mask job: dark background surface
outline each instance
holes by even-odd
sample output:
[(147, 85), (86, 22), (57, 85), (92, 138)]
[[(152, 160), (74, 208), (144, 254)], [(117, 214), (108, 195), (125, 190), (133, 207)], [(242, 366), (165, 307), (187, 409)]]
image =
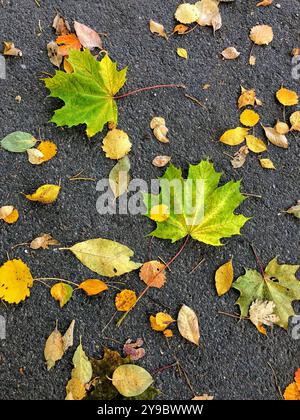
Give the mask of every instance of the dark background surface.
[[(244, 235), (230, 239), (224, 247), (215, 248), (199, 243), (190, 243), (184, 254), (173, 265), (166, 285), (161, 291), (152, 291), (135, 309), (120, 329), (112, 323), (102, 335), (102, 330), (114, 312), (114, 289), (93, 300), (77, 292), (62, 311), (43, 285), (36, 285), (32, 290), (30, 299), (17, 306), (0, 306), (0, 313), (7, 318), (7, 340), (0, 342), (0, 385), (1, 399), (64, 399), (65, 386), (70, 376), (73, 349), (48, 373), (46, 369), (43, 356), (44, 345), (58, 318), (60, 330), (64, 331), (72, 319), (76, 320), (76, 345), (81, 334), (84, 347), (89, 355), (100, 356), (104, 344), (121, 351), (121, 344), (103, 339), (104, 335), (122, 343), (128, 338), (145, 337), (146, 356), (140, 363), (151, 372), (174, 361), (163, 336), (151, 330), (148, 321), (149, 315), (165, 309), (175, 318), (182, 303), (192, 307), (199, 316), (202, 335), (200, 349), (181, 339), (174, 325), (175, 336), (169, 343), (185, 368), (196, 393), (210, 393), (217, 399), (279, 399), (270, 364), (276, 373), (281, 389), (291, 382), (295, 370), (300, 364), (299, 341), (293, 340), (290, 332), (277, 328), (262, 337), (251, 323), (218, 314), (218, 310), (233, 313), (238, 295), (234, 290), (221, 298), (217, 297), (214, 286), (214, 272), (218, 266), (233, 256), (236, 276), (242, 274), (244, 267), (255, 268), (255, 261), (248, 242), (253, 241), (265, 265), (275, 254), (285, 263), (299, 263), (299, 220), (279, 213), (299, 200), (299, 138), (290, 136), (290, 149), (284, 150), (270, 146), (267, 154), (275, 163), (277, 171), (264, 171), (259, 165), (257, 156), (252, 153), (243, 169), (234, 170), (226, 153), (233, 154), (233, 149), (220, 144), (216, 141), (225, 130), (238, 125), (239, 115), (236, 104), (241, 85), (255, 89), (265, 105), (259, 111), (264, 125), (272, 125), (282, 114), (282, 109), (273, 96), (281, 83), (300, 92), (299, 82), (291, 78), (291, 49), (299, 45), (299, 0), (280, 1), (281, 7), (256, 8), (257, 0), (241, 1), (222, 6), (223, 28), (213, 36), (211, 28), (199, 28), (187, 36), (170, 38), (169, 42), (150, 33), (148, 23), (151, 18), (164, 24), (169, 32), (174, 24), (173, 15), (178, 4), (178, 0), (42, 1), (39, 9), (33, 0), (4, 1), (4, 7), (0, 8), (0, 40), (12, 40), (23, 52), (23, 58), (8, 58), (7, 63), (7, 80), (0, 80), (0, 138), (16, 130), (28, 131), (37, 136), (55, 141), (60, 149), (57, 157), (39, 167), (29, 165), (26, 154), (11, 154), (1, 150), (0, 205), (13, 204), (20, 210), (20, 220), (13, 226), (1, 224), (0, 259), (4, 264), (8, 251), (11, 258), (21, 258), (30, 266), (34, 277), (61, 277), (78, 282), (95, 276), (71, 254), (54, 249), (34, 252), (22, 247), (10, 252), (12, 245), (31, 240), (43, 232), (50, 233), (65, 246), (98, 236), (119, 241), (131, 247), (140, 261), (148, 260), (148, 239), (146, 235), (154, 226), (142, 216), (99, 216), (96, 210), (97, 193), (93, 182), (69, 182), (67, 178), (85, 168), (85, 175), (100, 179), (107, 176), (114, 162), (105, 158), (100, 146), (105, 133), (99, 134), (90, 141), (86, 139), (83, 127), (63, 130), (48, 122), (59, 101), (47, 98), (47, 93), (40, 79), (43, 71), (54, 72), (47, 56), (46, 44), (55, 37), (50, 26), (57, 8), (70, 22), (75, 19), (109, 35), (104, 41), (105, 48), (120, 67), (129, 66), (127, 84), (123, 91), (158, 83), (184, 83), (190, 93), (206, 104), (206, 111), (185, 98), (181, 90), (168, 90), (142, 94), (119, 101), (119, 127), (129, 133), (133, 145), (131, 154), (132, 176), (149, 181), (164, 171), (153, 167), (150, 162), (158, 154), (170, 154), (174, 163), (183, 167), (185, 174), (189, 163), (196, 163), (207, 156), (214, 162), (217, 170), (225, 172), (221, 182), (243, 178), (243, 192), (262, 195), (262, 199), (248, 198), (239, 211), (254, 218), (243, 229)], [(156, 385), (162, 392), (162, 399), (190, 399), (193, 395), (183, 379), (171, 368), (156, 376)], [(247, 65), (251, 44), (248, 38), (249, 29), (258, 23), (272, 24), (275, 33), (274, 41), (267, 47), (255, 47), (256, 67)], [(59, 183), (63, 185), (58, 203), (50, 206), (43, 206), (27, 201), (19, 192), (32, 192), (43, 183)], [(150, 119), (157, 115), (164, 116), (169, 127), (170, 145), (164, 145), (153, 139), (149, 125)], [(173, 256), (180, 245), (154, 239), (151, 257), (167, 260)], [(222, 61), (219, 54), (224, 48), (235, 45), (242, 54), (237, 61)], [(136, 271), (120, 278), (130, 288), (140, 292), (143, 287)], [(189, 59), (185, 61), (176, 56), (176, 47), (185, 47), (189, 53)], [(194, 265), (203, 257), (207, 260), (196, 272), (189, 274)], [(37, 37), (39, 20), (44, 31)], [(204, 83), (212, 84), (209, 90), (201, 90)], [(17, 105), (15, 95), (21, 95), (23, 101)]]

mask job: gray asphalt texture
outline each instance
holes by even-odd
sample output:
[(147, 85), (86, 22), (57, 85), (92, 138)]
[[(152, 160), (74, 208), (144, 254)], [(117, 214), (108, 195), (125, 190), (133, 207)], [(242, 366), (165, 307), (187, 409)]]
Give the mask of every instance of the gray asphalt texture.
[[(23, 130), (57, 142), (59, 153), (55, 159), (38, 167), (29, 165), (26, 154), (11, 154), (1, 150), (0, 205), (13, 204), (20, 210), (20, 220), (14, 226), (1, 224), (0, 261), (5, 263), (8, 251), (11, 258), (22, 258), (30, 267), (34, 277), (57, 277), (78, 281), (96, 276), (83, 266), (71, 253), (52, 250), (29, 251), (25, 246), (9, 251), (16, 244), (29, 241), (43, 232), (50, 233), (65, 246), (96, 237), (110, 238), (130, 246), (136, 252), (136, 261), (148, 260), (148, 239), (146, 235), (154, 226), (143, 216), (100, 216), (96, 210), (97, 193), (94, 182), (69, 182), (67, 178), (84, 169), (87, 176), (99, 179), (107, 176), (115, 162), (105, 158), (100, 146), (105, 131), (88, 142), (83, 127), (61, 129), (48, 122), (61, 101), (49, 98), (41, 80), (42, 72), (54, 72), (47, 56), (46, 44), (55, 37), (50, 26), (57, 8), (69, 21), (77, 20), (109, 35), (104, 41), (105, 47), (122, 68), (128, 64), (128, 81), (122, 92), (159, 83), (185, 83), (188, 93), (198, 98), (207, 106), (205, 110), (184, 97), (181, 90), (172, 89), (140, 94), (119, 101), (119, 127), (129, 133), (133, 146), (130, 155), (133, 177), (149, 181), (164, 172), (152, 166), (151, 161), (157, 154), (170, 154), (175, 165), (182, 166), (186, 175), (188, 164), (209, 157), (224, 174), (222, 181), (243, 179), (242, 191), (263, 196), (246, 200), (239, 211), (252, 218), (243, 229), (243, 234), (226, 241), (226, 246), (216, 248), (193, 242), (174, 263), (164, 289), (151, 291), (135, 309), (119, 330), (113, 321), (102, 335), (102, 330), (114, 312), (114, 288), (97, 298), (89, 298), (78, 292), (61, 311), (44, 285), (35, 285), (29, 299), (18, 305), (0, 306), (0, 313), (7, 319), (7, 339), (0, 342), (0, 395), (2, 399), (64, 399), (65, 386), (70, 376), (73, 349), (48, 373), (42, 355), (45, 343), (58, 318), (60, 330), (64, 331), (72, 319), (76, 320), (76, 345), (81, 334), (85, 351), (91, 356), (101, 356), (104, 344), (121, 351), (122, 344), (102, 338), (107, 337), (122, 343), (128, 338), (144, 337), (147, 356), (139, 363), (152, 372), (175, 361), (162, 334), (151, 331), (148, 320), (150, 314), (166, 310), (175, 318), (182, 303), (193, 308), (199, 316), (201, 328), (201, 346), (197, 348), (180, 337), (174, 325), (175, 336), (170, 342), (172, 350), (181, 361), (196, 393), (209, 393), (217, 399), (279, 399), (272, 370), (276, 373), (278, 384), (282, 389), (291, 382), (300, 362), (299, 341), (292, 339), (291, 333), (276, 327), (265, 336), (260, 334), (251, 323), (222, 315), (218, 311), (233, 313), (239, 309), (234, 305), (238, 295), (234, 290), (218, 299), (214, 286), (214, 272), (219, 266), (233, 256), (236, 277), (244, 273), (244, 267), (256, 268), (256, 263), (249, 245), (252, 241), (265, 264), (276, 255), (285, 263), (299, 263), (299, 220), (279, 212), (292, 205), (300, 198), (299, 181), (300, 137), (290, 136), (290, 148), (285, 150), (270, 146), (267, 154), (275, 163), (277, 171), (264, 171), (259, 165), (257, 156), (252, 153), (243, 169), (234, 170), (226, 153), (233, 154), (234, 149), (218, 143), (219, 136), (226, 130), (239, 124), (239, 114), (236, 104), (241, 85), (255, 89), (265, 105), (259, 110), (264, 125), (271, 125), (282, 116), (282, 108), (273, 95), (282, 84), (299, 92), (299, 82), (291, 77), (291, 49), (299, 45), (299, 0), (280, 1), (281, 7), (256, 8), (257, 0), (241, 1), (221, 6), (223, 26), (214, 37), (211, 28), (200, 28), (183, 37), (171, 37), (169, 42), (150, 33), (148, 23), (151, 18), (164, 24), (169, 32), (175, 24), (173, 17), (179, 0), (84, 1), (80, 0), (42, 1), (39, 9), (33, 0), (9, 0), (0, 9), (0, 40), (12, 40), (23, 52), (23, 58), (7, 58), (7, 80), (0, 80), (0, 138), (16, 130)], [(161, 391), (160, 399), (190, 399), (194, 394), (173, 368), (157, 374), (155, 384)], [(27, 201), (19, 192), (32, 192), (43, 183), (57, 183), (61, 181), (62, 191), (57, 204), (44, 206)], [(248, 38), (249, 29), (256, 24), (271, 24), (274, 30), (274, 41), (267, 47), (254, 47), (257, 64), (254, 68), (248, 65), (251, 44)], [(158, 115), (165, 116), (171, 140), (169, 145), (163, 145), (153, 138), (149, 125), (150, 119)], [(167, 262), (181, 245), (155, 239), (152, 248), (152, 258), (162, 257)], [(235, 46), (242, 53), (237, 61), (222, 61), (219, 53), (228, 46)], [(143, 288), (137, 271), (120, 278), (130, 288), (140, 292)], [(187, 48), (190, 58), (186, 61), (176, 56), (176, 47)], [(202, 257), (206, 262), (195, 272), (189, 273)], [(43, 29), (42, 35), (37, 36), (39, 21)], [(210, 90), (202, 90), (202, 84), (211, 84)], [(15, 100), (17, 94), (23, 98), (19, 105)]]

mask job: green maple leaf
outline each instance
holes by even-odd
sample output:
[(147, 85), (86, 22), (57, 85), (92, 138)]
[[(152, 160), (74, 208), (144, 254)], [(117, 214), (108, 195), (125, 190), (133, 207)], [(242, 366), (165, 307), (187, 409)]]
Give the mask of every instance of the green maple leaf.
[(240, 277), (233, 283), (233, 287), (240, 291), (240, 296), (236, 303), (240, 306), (241, 316), (247, 317), (251, 303), (257, 299), (264, 301), (273, 301), (275, 305), (274, 313), (280, 318), (276, 324), (286, 329), (288, 328), (288, 318), (295, 315), (292, 305), (292, 302), (300, 299), (300, 282), (295, 275), (300, 266), (294, 265), (278, 264), (276, 257), (268, 265), (265, 270), (264, 277), (257, 270), (247, 269), (246, 274)]
[[(148, 194), (144, 194), (144, 199), (147, 209), (146, 216), (151, 217), (151, 209), (158, 204), (165, 204), (168, 208), (169, 212), (169, 216), (167, 220), (157, 222), (157, 228), (149, 235), (164, 239), (168, 239), (174, 242), (189, 235), (196, 240), (210, 245), (217, 246), (222, 245), (221, 239), (235, 235), (240, 234), (240, 230), (244, 225), (248, 219), (244, 216), (234, 214), (235, 209), (246, 199), (240, 192), (240, 181), (237, 182), (231, 181), (222, 186), (218, 186), (222, 174), (215, 171), (213, 164), (208, 161), (202, 161), (197, 165), (190, 165), (187, 180), (183, 180), (182, 171), (171, 164), (160, 179), (160, 192), (158, 195)], [(177, 186), (171, 187), (165, 186), (165, 181), (172, 181), (177, 180)], [(196, 195), (198, 181), (201, 187), (198, 196)], [(187, 210), (187, 204), (192, 204), (192, 208)], [(186, 192), (185, 196), (182, 191)]]
[(116, 63), (112, 62), (107, 53), (99, 63), (87, 48), (83, 51), (71, 50), (68, 59), (75, 72), (69, 74), (62, 71), (56, 71), (55, 77), (44, 79), (46, 87), (50, 90), (50, 96), (59, 98), (64, 101), (65, 105), (61, 108), (55, 111), (54, 115), (51, 121), (57, 124), (57, 126), (66, 126), (70, 127), (85, 123), (87, 127), (87, 135), (90, 137), (103, 130), (104, 125), (108, 122), (112, 122), (117, 124), (118, 116), (118, 111), (116, 102), (114, 97), (126, 82), (126, 77), (127, 67), (120, 71), (117, 70)]

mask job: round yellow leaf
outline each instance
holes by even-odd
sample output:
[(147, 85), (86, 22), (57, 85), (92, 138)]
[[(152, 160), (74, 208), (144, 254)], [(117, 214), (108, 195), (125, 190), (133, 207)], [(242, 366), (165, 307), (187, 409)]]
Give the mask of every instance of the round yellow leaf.
[(115, 305), (117, 310), (123, 312), (125, 312), (131, 309), (135, 304), (137, 300), (137, 297), (135, 292), (131, 290), (125, 289), (116, 295), (115, 301)]
[(290, 106), (297, 105), (298, 103), (298, 96), (296, 92), (285, 88), (281, 88), (276, 92), (276, 96), (279, 102), (285, 106)]
[(0, 267), (0, 298), (9, 303), (14, 303), (18, 304), (26, 298), (30, 296), (30, 289), (33, 285), (33, 279), (30, 270), (26, 264), (22, 260), (18, 259), (13, 259), (15, 260), (10, 260)]
[(129, 153), (131, 149), (132, 145), (126, 132), (118, 129), (113, 129), (108, 132), (103, 141), (102, 149), (106, 153), (106, 157), (112, 159), (120, 159)]
[(292, 125), (291, 130), (300, 131), (300, 111), (296, 111), (290, 116), (290, 120), (291, 124)]
[(162, 222), (166, 221), (169, 217), (169, 209), (167, 205), (163, 204), (159, 204), (152, 207), (150, 213), (150, 219), (157, 222)]
[(51, 288), (50, 292), (53, 298), (59, 302), (61, 308), (69, 301), (72, 296), (73, 292), (73, 288), (69, 285), (65, 283), (61, 282), (58, 283), (57, 283)]
[(263, 140), (260, 139), (252, 135), (247, 135), (246, 138), (246, 143), (249, 150), (255, 153), (261, 153), (267, 150), (267, 147)]
[(42, 160), (41, 158), (41, 163), (51, 160), (57, 153), (57, 148), (56, 144), (50, 141), (43, 141), (37, 146), (37, 150), (39, 150), (43, 155)]
[(241, 127), (239, 127), (232, 129), (228, 130), (221, 136), (220, 141), (225, 144), (232, 146), (238, 145), (242, 143), (244, 141), (249, 129)]
[(133, 397), (137, 396), (141, 394), (153, 383), (153, 379), (151, 375), (143, 368), (139, 366), (130, 364), (123, 364), (116, 369), (113, 374), (112, 379), (112, 383), (121, 395), (128, 397)]
[(17, 209), (13, 209), (13, 210), (8, 216), (3, 219), (6, 223), (11, 224), (16, 223), (19, 218), (19, 213)]
[(255, 44), (260, 45), (267, 45), (272, 42), (274, 36), (272, 27), (268, 25), (257, 25), (252, 28), (250, 32), (250, 38)]
[(35, 201), (39, 202), (43, 204), (51, 204), (57, 200), (61, 187), (56, 185), (49, 184), (45, 184), (37, 189), (35, 193), (27, 195), (25, 195), (26, 198), (31, 201)]
[(108, 287), (105, 282), (102, 281), (97, 279), (90, 279), (83, 281), (79, 286), (78, 288), (84, 290), (87, 294), (89, 296), (97, 295), (106, 290), (108, 290)]
[(169, 338), (173, 337), (173, 333), (171, 329), (167, 329), (163, 331), (164, 336), (168, 338)]
[(252, 127), (256, 125), (259, 122), (260, 118), (259, 114), (252, 110), (247, 109), (243, 111), (240, 116), (240, 122), (244, 125), (248, 127)]
[(184, 24), (189, 24), (195, 22), (199, 19), (200, 16), (198, 8), (196, 6), (189, 3), (184, 3), (180, 5), (179, 5), (175, 13), (175, 19)]

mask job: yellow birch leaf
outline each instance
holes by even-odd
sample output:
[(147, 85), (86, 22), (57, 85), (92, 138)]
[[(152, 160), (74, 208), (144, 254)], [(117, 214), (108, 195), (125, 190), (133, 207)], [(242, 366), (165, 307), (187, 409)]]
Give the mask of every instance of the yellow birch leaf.
[(189, 3), (184, 3), (179, 5), (175, 13), (175, 19), (181, 23), (185, 24), (189, 24), (197, 21), (200, 16), (198, 8), (196, 6)]
[(0, 267), (0, 298), (9, 303), (13, 303), (17, 304), (24, 300), (30, 296), (30, 289), (33, 285), (33, 279), (30, 270), (26, 264), (22, 260), (18, 259), (13, 259), (15, 260), (10, 260)]
[(260, 45), (267, 45), (272, 42), (274, 36), (272, 27), (268, 25), (257, 25), (252, 28), (250, 32), (250, 38), (255, 44)]
[(171, 329), (167, 329), (163, 331), (164, 336), (168, 338), (169, 338), (173, 337), (173, 333)]
[(33, 201), (39, 202), (43, 204), (51, 204), (57, 200), (61, 187), (56, 185), (49, 184), (45, 184), (37, 189), (35, 193), (26, 195), (25, 196), (28, 200)]
[(276, 169), (273, 163), (270, 159), (266, 158), (259, 160), (261, 165), (264, 169)]
[(291, 130), (300, 131), (300, 111), (295, 111), (290, 117), (290, 121), (291, 125), (292, 125)]
[(3, 205), (0, 209), (0, 220), (4, 220), (6, 218), (13, 212), (14, 208), (14, 206), (8, 205), (4, 206)]
[(115, 128), (115, 129), (109, 131), (103, 140), (102, 150), (106, 153), (106, 158), (115, 159), (120, 159), (129, 153), (131, 149), (132, 145), (126, 132)]
[(285, 106), (290, 106), (297, 105), (298, 103), (298, 96), (296, 92), (283, 87), (276, 92), (276, 97), (281, 104)]
[(192, 309), (185, 305), (183, 305), (180, 310), (178, 316), (177, 323), (179, 331), (182, 337), (198, 346), (199, 345), (200, 335), (198, 319), (196, 313)]
[[(82, 400), (86, 395), (86, 390), (84, 384), (82, 384), (78, 378), (74, 378), (70, 379), (66, 387), (67, 397), (66, 399), (78, 400)], [(70, 399), (70, 394), (73, 397), (71, 398)]]
[(240, 144), (244, 141), (249, 129), (241, 127), (239, 127), (232, 129), (228, 130), (221, 136), (220, 141), (226, 145), (235, 146)]
[(251, 127), (255, 126), (258, 122), (259, 122), (260, 118), (259, 114), (252, 110), (247, 109), (243, 111), (240, 116), (240, 121), (244, 126)]
[(176, 322), (175, 321), (170, 315), (163, 312), (160, 312), (155, 315), (156, 316), (152, 315), (150, 317), (150, 322), (151, 328), (155, 331), (164, 331), (172, 322)]
[(153, 379), (151, 375), (143, 368), (139, 366), (130, 364), (124, 364), (116, 368), (112, 377), (112, 382), (113, 386), (117, 389), (120, 394), (126, 397), (134, 397), (142, 394), (153, 383)]
[(117, 310), (122, 312), (126, 312), (132, 308), (135, 304), (137, 300), (137, 297), (135, 292), (131, 290), (125, 289), (116, 295), (115, 301), (115, 305)]
[(105, 282), (102, 281), (97, 279), (88, 279), (84, 281), (78, 286), (78, 288), (83, 290), (88, 294), (86, 295), (91, 296), (99, 294), (106, 290), (108, 290), (108, 287)]
[(255, 153), (261, 153), (267, 150), (267, 147), (263, 140), (252, 135), (247, 135), (246, 138), (246, 143), (249, 150)]
[(52, 286), (50, 290), (51, 296), (60, 303), (60, 308), (61, 308), (71, 299), (73, 292), (73, 288), (69, 285), (65, 283), (61, 282), (59, 282)]
[(284, 122), (278, 121), (277, 122), (274, 128), (275, 128), (276, 132), (279, 134), (285, 135), (286, 134), (290, 131), (288, 124)]
[(177, 48), (177, 55), (182, 58), (187, 59), (188, 57), (188, 53), (186, 49), (182, 48)]
[(215, 283), (218, 295), (219, 296), (221, 296), (228, 292), (231, 288), (234, 276), (234, 272), (233, 268), (232, 259), (218, 268), (215, 274)]
[(56, 144), (50, 141), (46, 140), (41, 142), (40, 143), (37, 147), (37, 151), (38, 149), (43, 155), (42, 161), (41, 163), (51, 160), (57, 153), (57, 148)]

